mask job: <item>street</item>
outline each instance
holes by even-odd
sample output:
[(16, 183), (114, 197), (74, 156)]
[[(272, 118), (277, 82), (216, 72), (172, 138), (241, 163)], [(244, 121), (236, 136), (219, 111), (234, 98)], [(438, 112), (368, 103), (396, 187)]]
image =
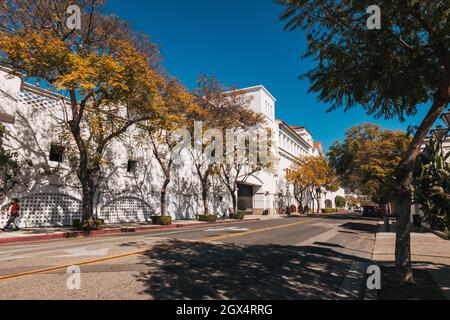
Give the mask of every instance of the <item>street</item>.
[[(366, 267), (370, 262), (375, 240), (376, 221), (355, 216), (342, 216), (287, 218), (234, 224), (230, 226), (216, 226), (128, 235), (64, 240), (1, 246), (0, 251), (0, 299), (186, 299), (362, 299), (362, 285)], [(79, 290), (69, 290), (67, 284), (69, 276), (66, 269), (72, 265), (80, 268), (81, 283)]]

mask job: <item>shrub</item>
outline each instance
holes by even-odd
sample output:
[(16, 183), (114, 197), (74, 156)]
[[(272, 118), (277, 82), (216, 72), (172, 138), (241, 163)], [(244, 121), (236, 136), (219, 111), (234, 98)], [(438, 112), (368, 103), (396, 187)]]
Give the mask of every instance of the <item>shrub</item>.
[(216, 222), (217, 218), (217, 216), (215, 215), (199, 215), (199, 221), (206, 222)]
[(172, 217), (170, 216), (152, 216), (151, 219), (152, 219), (152, 223), (155, 225), (167, 226), (172, 224)]
[(338, 211), (337, 209), (327, 208), (328, 209), (323, 209), (321, 210), (323, 214), (332, 213), (337, 213)]
[(104, 228), (105, 223), (103, 219), (90, 219), (83, 221), (79, 219), (74, 219), (72, 223), (73, 224), (73, 228), (80, 231), (85, 231), (100, 230)]
[(245, 217), (247, 213), (245, 212), (240, 211), (236, 213), (233, 217), (233, 219), (238, 220), (244, 220)]

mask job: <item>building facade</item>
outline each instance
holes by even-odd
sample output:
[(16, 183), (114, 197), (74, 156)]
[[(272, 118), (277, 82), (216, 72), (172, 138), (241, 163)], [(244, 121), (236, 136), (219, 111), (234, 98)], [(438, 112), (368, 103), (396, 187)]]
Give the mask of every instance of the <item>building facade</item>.
[[(21, 203), (21, 227), (57, 225), (71, 225), (74, 219), (80, 219), (81, 199), (80, 185), (70, 165), (65, 144), (70, 143), (62, 128), (66, 122), (67, 111), (64, 97), (34, 86), (8, 74), (7, 70), (0, 69), (0, 121), (8, 131), (3, 143), (5, 148), (18, 154), (18, 159), (23, 165), (24, 171), (16, 180), (14, 186), (2, 201), (4, 206), (13, 196), (19, 198)], [(95, 215), (109, 223), (148, 222), (151, 216), (159, 214), (159, 189), (164, 177), (153, 155), (150, 144), (137, 144), (133, 137), (138, 127), (132, 127), (128, 132), (108, 146), (105, 156), (111, 163), (102, 173), (101, 185), (96, 196)], [(292, 188), (286, 181), (286, 173), (297, 157), (323, 154), (322, 146), (313, 140), (313, 136), (305, 127), (291, 126), (275, 118), (276, 100), (263, 85), (239, 90), (252, 98), (250, 104), (251, 109), (264, 115), (268, 126), (272, 129), (277, 160), (276, 168), (271, 172), (258, 172), (238, 183), (238, 209), (257, 215), (267, 214), (271, 215), (284, 213), (286, 208), (297, 205), (292, 195)], [(192, 219), (203, 212), (198, 178), (186, 151), (183, 163), (175, 168), (167, 197), (167, 212), (175, 219)], [(218, 179), (212, 179), (209, 203), (210, 211), (224, 217), (229, 213), (231, 202), (229, 195)], [(322, 198), (322, 208), (333, 206), (336, 195), (344, 196), (344, 190), (334, 193), (325, 194)], [(0, 223), (5, 223), (6, 216), (2, 215)]]

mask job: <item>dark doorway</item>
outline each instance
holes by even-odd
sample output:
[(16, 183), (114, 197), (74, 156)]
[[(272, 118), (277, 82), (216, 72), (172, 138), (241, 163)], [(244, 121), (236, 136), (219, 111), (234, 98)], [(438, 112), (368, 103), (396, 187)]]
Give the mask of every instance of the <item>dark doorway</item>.
[(238, 210), (241, 211), (253, 211), (253, 197), (254, 195), (253, 186), (248, 185), (238, 184)]

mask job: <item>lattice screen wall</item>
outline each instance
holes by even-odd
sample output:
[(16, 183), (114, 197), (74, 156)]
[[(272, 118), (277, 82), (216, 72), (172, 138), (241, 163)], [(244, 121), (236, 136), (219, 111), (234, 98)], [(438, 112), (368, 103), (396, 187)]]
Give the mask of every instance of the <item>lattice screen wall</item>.
[(104, 206), (101, 210), (98, 216), (101, 219), (105, 219), (105, 222), (113, 224), (115, 223), (134, 222), (146, 222), (151, 220), (152, 211), (149, 205), (145, 202), (140, 199), (132, 197), (122, 197), (114, 200)]
[(61, 105), (61, 101), (60, 101), (55, 98), (50, 98), (46, 96), (42, 96), (32, 92), (23, 90), (19, 92), (19, 102), (22, 103), (30, 105), (34, 107), (43, 108), (43, 110), (49, 110), (49, 108), (56, 107)]
[[(41, 226), (67, 226), (72, 225), (72, 219), (81, 219), (81, 202), (77, 199), (67, 195), (58, 193), (41, 193), (24, 197), (20, 199), (20, 227), (27, 228)], [(6, 222), (8, 216), (4, 215), (0, 218), (2, 227)]]
[[(20, 199), (20, 227), (25, 228), (44, 226), (71, 226), (74, 219), (81, 219), (81, 201), (73, 197), (59, 193), (42, 193), (28, 196)], [(151, 221), (152, 210), (148, 204), (138, 198), (128, 197), (124, 197), (113, 200), (103, 207), (98, 215), (99, 219), (105, 219), (105, 222), (109, 224), (131, 222), (147, 222)], [(3, 226), (7, 223), (7, 214), (0, 216), (0, 225)]]

